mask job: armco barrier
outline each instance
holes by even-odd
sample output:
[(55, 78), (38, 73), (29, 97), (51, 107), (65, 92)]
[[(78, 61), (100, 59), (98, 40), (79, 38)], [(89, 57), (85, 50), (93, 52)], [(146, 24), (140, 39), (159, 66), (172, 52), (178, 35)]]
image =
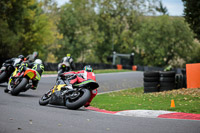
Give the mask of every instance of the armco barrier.
[[(92, 66), (94, 70), (103, 69), (116, 69), (117, 68), (115, 64), (114, 66), (110, 64), (102, 64), (88, 63), (75, 63), (75, 70), (82, 70), (85, 65), (91, 65)], [(58, 63), (44, 63), (45, 71), (57, 71), (58, 69)]]

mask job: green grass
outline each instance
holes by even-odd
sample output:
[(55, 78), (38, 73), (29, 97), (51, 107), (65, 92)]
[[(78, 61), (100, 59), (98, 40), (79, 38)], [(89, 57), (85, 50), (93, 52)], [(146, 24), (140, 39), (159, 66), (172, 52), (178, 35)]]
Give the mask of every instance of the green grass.
[(103, 69), (101, 70), (94, 70), (95, 75), (96, 74), (105, 73), (110, 73), (123, 72), (129, 72), (133, 70), (121, 69), (123, 70), (113, 69)]
[(46, 74), (57, 74), (57, 71), (45, 71), (44, 70), (43, 75)]
[[(128, 70), (124, 69), (120, 70), (114, 69), (103, 69), (101, 70), (94, 70), (95, 75), (96, 74), (105, 73), (109, 73), (122, 72), (129, 72), (133, 70)], [(44, 71), (43, 75), (44, 74), (57, 74), (57, 71)]]
[[(137, 88), (119, 91), (117, 92), (112, 92), (110, 93), (97, 95), (94, 99), (91, 104), (94, 108), (95, 107), (112, 111), (131, 110), (136, 110), (140, 109), (149, 110), (164, 110), (180, 112), (200, 114), (200, 88), (194, 89), (182, 89), (170, 91), (161, 92), (153, 93), (143, 93), (143, 87), (141, 88)], [(171, 108), (171, 100), (174, 99), (175, 103), (175, 108)]]

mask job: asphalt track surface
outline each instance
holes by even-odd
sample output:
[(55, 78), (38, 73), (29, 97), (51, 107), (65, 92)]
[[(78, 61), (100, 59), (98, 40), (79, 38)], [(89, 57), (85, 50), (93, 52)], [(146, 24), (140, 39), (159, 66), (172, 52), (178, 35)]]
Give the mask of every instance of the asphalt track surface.
[[(41, 80), (37, 90), (36, 91), (30, 90), (17, 96), (12, 96), (9, 94), (4, 93), (5, 84), (0, 86), (0, 133), (65, 133), (130, 133), (199, 133), (200, 129), (200, 121), (192, 120), (166, 119), (160, 118), (153, 118), (135, 117), (116, 115), (97, 112), (82, 108), (78, 110), (70, 110), (64, 107), (60, 106), (40, 106), (38, 103), (40, 97), (54, 85), (56, 77), (43, 77)], [(123, 89), (138, 87), (142, 86), (142, 78), (143, 72), (124, 72), (126, 73), (106, 74), (97, 74), (97, 82), (100, 84), (99, 93)]]

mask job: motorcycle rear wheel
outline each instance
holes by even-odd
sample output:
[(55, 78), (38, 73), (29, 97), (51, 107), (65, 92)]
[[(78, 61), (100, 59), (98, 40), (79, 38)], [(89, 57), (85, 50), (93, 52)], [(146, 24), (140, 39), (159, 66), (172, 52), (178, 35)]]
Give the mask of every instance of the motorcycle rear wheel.
[(7, 74), (4, 70), (1, 74), (0, 72), (0, 83), (6, 82), (6, 79), (5, 79), (7, 76)]
[(28, 79), (27, 78), (23, 78), (21, 81), (16, 87), (12, 88), (11, 93), (11, 95), (18, 96), (16, 95), (20, 95), (19, 94), (25, 87), (28, 83)]
[(66, 107), (69, 109), (75, 110), (80, 108), (81, 107), (87, 103), (85, 102), (88, 102), (91, 96), (90, 90), (86, 89), (82, 89), (81, 91), (82, 95), (77, 99), (75, 101), (73, 100), (67, 99), (66, 102)]

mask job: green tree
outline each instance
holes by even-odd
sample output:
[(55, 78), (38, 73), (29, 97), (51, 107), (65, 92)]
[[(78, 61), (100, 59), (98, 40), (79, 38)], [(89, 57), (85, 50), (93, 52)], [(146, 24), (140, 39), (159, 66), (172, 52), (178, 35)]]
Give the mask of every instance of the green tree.
[(93, 39), (92, 29), (94, 29), (94, 25), (95, 13), (92, 1), (87, 1), (71, 0), (70, 2), (61, 7), (60, 16), (60, 20), (58, 25), (58, 29), (63, 36), (63, 40), (60, 42), (59, 49), (55, 52), (58, 57), (58, 59), (60, 59), (68, 53), (72, 53), (71, 54), (76, 61), (78, 57), (81, 57), (81, 61), (84, 61), (85, 56), (88, 51), (91, 47), (93, 43), (92, 41)]
[(0, 1), (0, 15), (1, 15), (0, 19), (1, 25), (0, 23), (0, 28), (2, 32), (0, 34), (0, 44), (3, 49), (1, 49), (1, 58), (8, 58), (15, 57), (20, 54), (24, 54), (25, 56), (33, 52), (34, 51), (38, 51), (40, 55), (40, 57), (44, 60), (46, 57), (45, 52), (46, 54), (45, 47), (46, 45), (52, 42), (53, 38), (54, 38), (52, 33), (50, 29), (51, 29), (51, 24), (49, 23), (47, 15), (44, 14), (41, 7), (42, 7), (42, 3), (35, 0), (4, 0)]
[[(149, 2), (149, 6), (152, 1), (148, 1), (138, 0), (139, 1), (131, 0), (106, 0), (104, 1), (98, 1), (97, 4), (98, 10), (97, 15), (98, 31), (99, 31), (97, 35), (99, 39), (98, 41), (98, 45), (96, 45), (95, 50), (97, 52), (95, 52), (98, 57), (100, 61), (105, 63), (108, 56), (112, 55), (113, 51), (115, 51), (119, 53), (129, 53), (134, 52), (134, 42), (133, 37), (135, 32), (139, 29), (140, 21), (140, 16), (145, 13), (150, 12), (153, 7), (150, 6), (147, 8), (147, 4), (145, 3)], [(145, 10), (149, 8), (150, 10)]]
[(167, 15), (168, 13), (168, 12), (167, 8), (163, 5), (161, 1), (159, 1), (159, 6), (156, 7), (156, 11), (160, 12), (161, 13), (163, 14), (161, 15)]
[(184, 11), (184, 16), (186, 20), (190, 25), (191, 29), (195, 32), (193, 33), (196, 33), (196, 36), (195, 36), (199, 41), (200, 39), (200, 1), (196, 0), (182, 0), (183, 2), (184, 8), (185, 6)]
[(140, 56), (140, 60), (143, 65), (160, 66), (165, 66), (175, 61), (177, 62), (179, 60), (187, 61), (189, 60), (188, 53), (192, 52), (194, 47), (193, 38), (193, 33), (183, 19), (178, 17), (176, 18), (172, 18), (168, 16), (164, 15), (165, 16), (153, 17), (147, 17), (145, 21), (143, 23), (141, 28), (136, 37), (137, 51)]
[(26, 5), (28, 4), (29, 0), (20, 0), (16, 2), (17, 1), (11, 0), (1, 0), (0, 3), (0, 30), (1, 28), (0, 37), (0, 48), (1, 46), (0, 53), (0, 57), (3, 58), (10, 58), (14, 56), (19, 53), (19, 47), (16, 47), (17, 42), (20, 40), (20, 33), (24, 31), (22, 29), (23, 19), (27, 7)]

